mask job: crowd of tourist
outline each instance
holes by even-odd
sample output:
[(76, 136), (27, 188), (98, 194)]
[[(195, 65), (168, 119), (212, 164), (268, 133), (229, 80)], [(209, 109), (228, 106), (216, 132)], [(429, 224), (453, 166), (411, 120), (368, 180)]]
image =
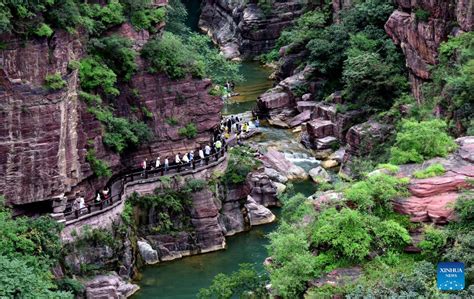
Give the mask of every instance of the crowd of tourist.
[[(210, 143), (200, 148), (184, 153), (178, 153), (174, 156), (167, 156), (163, 159), (159, 156), (154, 159), (145, 158), (140, 164), (141, 176), (147, 179), (150, 172), (155, 173), (159, 173), (163, 175), (174, 169), (178, 172), (185, 170), (192, 169), (204, 165), (208, 165), (211, 159), (218, 160), (224, 153), (227, 149), (229, 140), (233, 133), (240, 144), (241, 135), (250, 133), (251, 122), (244, 122), (239, 116), (229, 116), (231, 117), (221, 119), (220, 126), (214, 130)], [(93, 205), (106, 205), (110, 203), (111, 195), (110, 187), (106, 187), (98, 192), (97, 190)], [(86, 212), (87, 206), (82, 193), (74, 201), (72, 205), (72, 210), (78, 216)], [(253, 125), (259, 128), (259, 121), (257, 117)]]

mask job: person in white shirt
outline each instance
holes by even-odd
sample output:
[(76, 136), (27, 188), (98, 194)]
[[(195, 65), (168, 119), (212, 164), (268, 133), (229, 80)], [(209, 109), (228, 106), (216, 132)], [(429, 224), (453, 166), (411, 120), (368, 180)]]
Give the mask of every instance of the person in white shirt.
[(167, 172), (169, 168), (169, 162), (168, 158), (165, 158), (164, 163), (164, 171)]
[(155, 162), (155, 168), (157, 169), (161, 166), (160, 157), (158, 157)]
[(208, 145), (206, 145), (204, 151), (206, 156), (209, 156), (211, 151), (211, 147)]
[(202, 149), (200, 149), (198, 154), (199, 154), (200, 161), (200, 165), (202, 165), (205, 158), (204, 153)]

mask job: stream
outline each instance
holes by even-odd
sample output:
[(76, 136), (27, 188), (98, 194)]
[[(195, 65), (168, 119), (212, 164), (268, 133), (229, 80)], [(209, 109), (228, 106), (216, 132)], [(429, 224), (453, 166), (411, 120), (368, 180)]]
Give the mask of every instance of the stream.
[[(266, 235), (277, 227), (277, 221), (271, 224), (255, 227), (251, 231), (238, 234), (227, 238), (227, 249), (215, 252), (187, 257), (182, 259), (145, 267), (142, 271), (142, 278), (138, 283), (141, 289), (133, 298), (138, 299), (161, 298), (159, 299), (195, 298), (200, 289), (209, 287), (215, 275), (222, 273), (229, 274), (237, 270), (242, 262), (255, 264), (258, 271), (263, 270), (263, 262), (267, 255), (266, 246), (268, 242)], [(271, 71), (253, 62), (243, 62), (241, 72), (246, 80), (236, 86), (235, 91), (240, 94), (227, 101), (223, 110), (224, 115), (243, 113), (249, 111), (254, 107), (257, 97), (271, 87), (273, 82), (267, 79)], [(303, 147), (290, 130), (280, 129), (270, 127), (263, 125), (261, 129), (262, 133), (254, 137), (249, 141), (257, 143), (264, 152), (268, 147), (275, 147), (285, 153), (286, 158), (307, 171), (318, 165), (319, 161), (315, 160), (307, 149)], [(300, 192), (308, 196), (316, 191), (315, 185), (310, 181), (292, 182), (296, 192)], [(279, 209), (273, 209), (274, 214), (279, 215)]]

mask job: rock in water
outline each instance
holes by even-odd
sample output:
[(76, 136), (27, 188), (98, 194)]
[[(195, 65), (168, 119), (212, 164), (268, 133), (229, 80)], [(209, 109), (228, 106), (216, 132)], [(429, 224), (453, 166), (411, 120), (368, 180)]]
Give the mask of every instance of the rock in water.
[(267, 152), (261, 159), (265, 166), (272, 168), (279, 172), (285, 176), (290, 180), (303, 179), (307, 179), (308, 176), (304, 169), (294, 164), (285, 158), (284, 154), (274, 149), (270, 148)]
[(112, 274), (96, 276), (91, 280), (85, 283), (86, 289), (86, 298), (127, 298), (131, 296), (139, 290), (139, 286), (129, 283), (125, 281), (115, 273)]
[(327, 171), (323, 168), (324, 167), (319, 166), (315, 168), (314, 168), (309, 171), (309, 175), (312, 179), (314, 181), (317, 183), (326, 183), (331, 181), (331, 178)]
[(248, 196), (247, 199), (245, 206), (248, 211), (251, 225), (252, 226), (260, 225), (270, 223), (274, 221), (276, 217), (275, 216), (271, 211), (262, 205), (257, 204), (255, 200), (250, 196)]
[(326, 169), (334, 168), (335, 167), (339, 165), (339, 163), (335, 160), (326, 160), (321, 163), (321, 166)]
[(284, 184), (289, 180), (286, 177), (275, 170), (271, 168), (267, 168), (267, 166), (264, 170), (264, 172), (271, 180)]
[(157, 251), (153, 249), (149, 243), (145, 241), (138, 241), (138, 247), (141, 255), (146, 264), (155, 264), (159, 262), (159, 257)]

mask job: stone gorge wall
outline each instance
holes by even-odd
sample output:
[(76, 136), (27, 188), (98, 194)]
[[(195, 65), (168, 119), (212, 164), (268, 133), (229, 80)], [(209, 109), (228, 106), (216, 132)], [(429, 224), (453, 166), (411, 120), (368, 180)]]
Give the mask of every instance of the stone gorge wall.
[[(406, 64), (410, 72), (409, 76), (412, 86), (413, 95), (419, 100), (421, 97), (421, 84), (430, 78), (430, 67), (437, 63), (438, 52), (438, 48), (441, 43), (446, 40), (450, 33), (457, 34), (462, 31), (472, 31), (474, 18), (473, 13), (473, 8), (474, 2), (471, 0), (414, 0), (410, 1), (406, 0), (397, 0), (398, 9), (394, 11), (385, 25), (385, 29), (387, 33), (402, 49), (406, 58)], [(430, 15), (427, 21), (418, 20), (415, 15), (416, 9), (421, 9), (429, 13)]]
[[(22, 40), (14, 36), (1, 36), (2, 41), (5, 45), (0, 52), (0, 194), (5, 194), (8, 204), (19, 205), (37, 202), (54, 197), (73, 195), (80, 190), (86, 191), (86, 198), (92, 198), (94, 192), (104, 185), (106, 180), (96, 178), (85, 158), (89, 140), (94, 143), (98, 158), (105, 160), (116, 173), (128, 167), (136, 167), (141, 159), (169, 156), (195, 148), (209, 141), (209, 131), (219, 124), (222, 100), (207, 94), (212, 82), (208, 80), (186, 79), (174, 81), (161, 74), (147, 74), (145, 62), (138, 58), (139, 72), (126, 84), (118, 84), (121, 94), (113, 103), (118, 115), (145, 120), (154, 133), (153, 141), (120, 157), (103, 146), (101, 124), (87, 110), (86, 104), (78, 98), (79, 83), (78, 71), (66, 68), (71, 60), (80, 60), (86, 53), (87, 37), (83, 34), (71, 35), (63, 31), (56, 31), (51, 39), (41, 38)], [(128, 23), (105, 34), (120, 34), (133, 40), (136, 48), (140, 49), (150, 36), (147, 31), (135, 32)], [(45, 75), (60, 72), (67, 85), (63, 90), (52, 92), (43, 87)], [(179, 135), (177, 130), (189, 123), (195, 123), (198, 129), (198, 136), (190, 141)], [(166, 120), (173, 117), (180, 123), (175, 126), (167, 125)], [(141, 110), (142, 106), (152, 113), (151, 118), (145, 116)]]
[(204, 0), (202, 6), (202, 12), (199, 23), (200, 29), (207, 33), (220, 47), (225, 56), (230, 59), (242, 57), (243, 58), (250, 58), (266, 52), (272, 49), (282, 30), (291, 24), (299, 16), (303, 13), (304, 4), (306, 1), (297, 0), (275, 1), (270, 1), (272, 10), (264, 11), (253, 1), (237, 0)]

